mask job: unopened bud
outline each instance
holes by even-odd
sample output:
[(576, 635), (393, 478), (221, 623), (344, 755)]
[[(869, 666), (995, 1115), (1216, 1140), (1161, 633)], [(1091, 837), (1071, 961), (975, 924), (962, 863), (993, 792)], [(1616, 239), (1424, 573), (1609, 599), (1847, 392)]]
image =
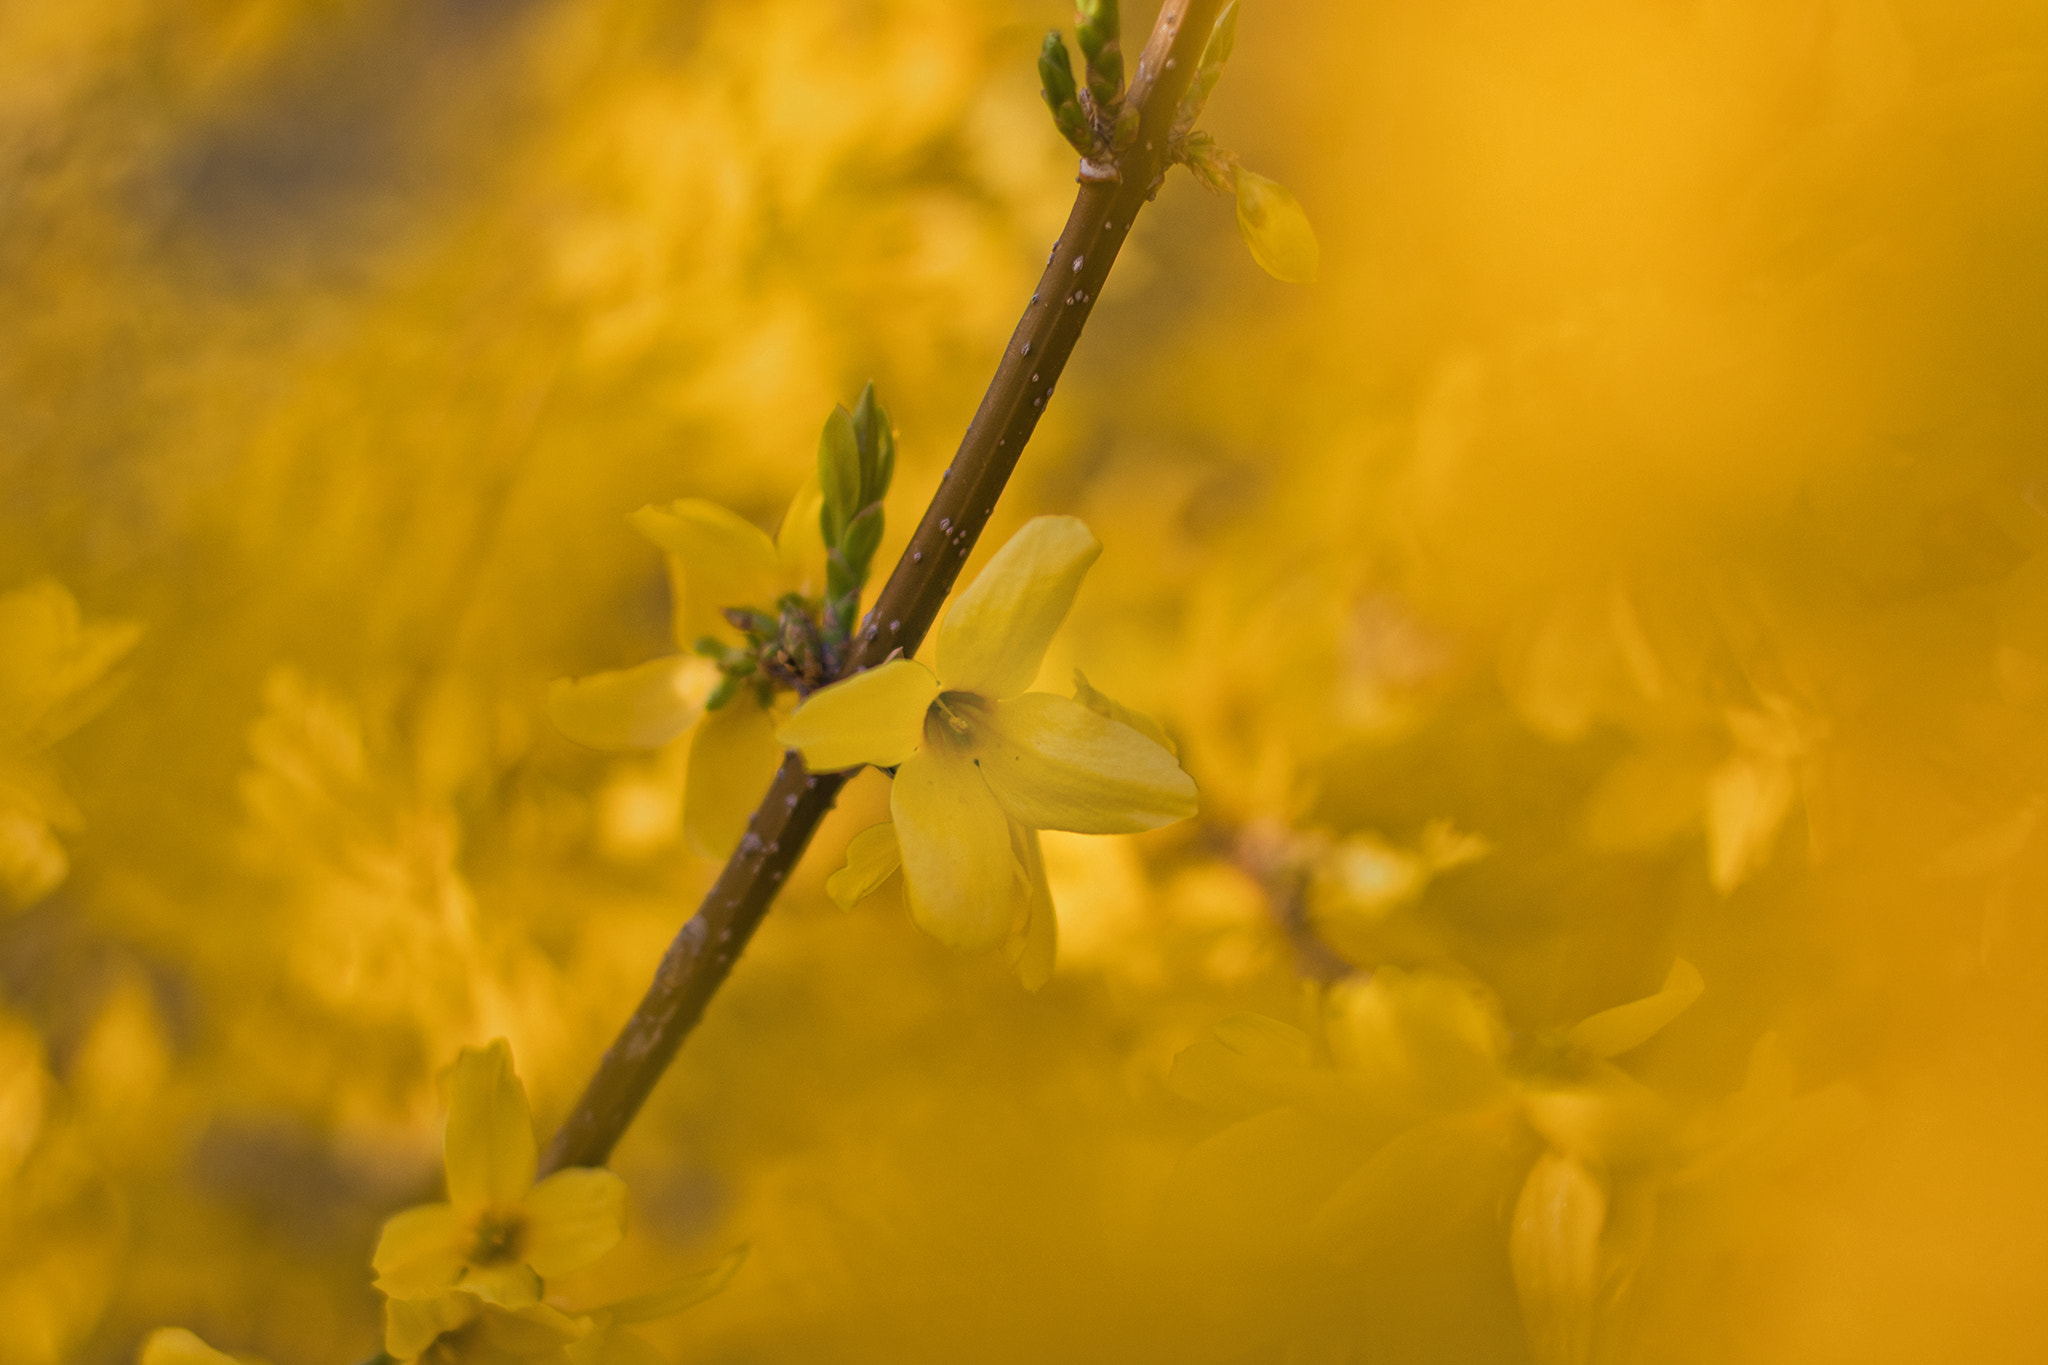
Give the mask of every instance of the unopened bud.
[(1315, 279), (1319, 266), (1319, 246), (1307, 216), (1294, 196), (1277, 182), (1238, 167), (1236, 173), (1237, 213), (1240, 232), (1259, 265), (1275, 278), (1288, 282), (1305, 283)]

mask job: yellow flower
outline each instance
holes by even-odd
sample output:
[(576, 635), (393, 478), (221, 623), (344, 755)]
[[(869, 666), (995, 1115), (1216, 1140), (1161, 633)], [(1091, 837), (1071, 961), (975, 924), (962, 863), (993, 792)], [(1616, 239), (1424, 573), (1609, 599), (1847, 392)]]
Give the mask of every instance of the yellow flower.
[(749, 687), (740, 687), (726, 704), (707, 713), (703, 703), (721, 676), (712, 662), (687, 652), (699, 639), (737, 637), (721, 612), (733, 606), (767, 607), (788, 592), (814, 597), (823, 585), (825, 552), (818, 525), (822, 495), (814, 478), (793, 499), (774, 539), (729, 509), (701, 499), (680, 499), (665, 507), (643, 507), (629, 519), (634, 527), (667, 553), (672, 588), (674, 637), (683, 650), (627, 669), (555, 682), (548, 698), (549, 719), (569, 738), (598, 749), (626, 750), (660, 747), (694, 726), (683, 802), (685, 839), (703, 856), (724, 857), (741, 836), (755, 801), (771, 779), (783, 753), (774, 736), (775, 715)]
[[(895, 769), (890, 811), (911, 911), (921, 925), (940, 939), (963, 949), (984, 949), (1021, 939), (1027, 984), (1050, 969), (1053, 925), (1037, 830), (1123, 834), (1155, 828), (1195, 814), (1195, 785), (1167, 750), (1137, 730), (1063, 696), (1026, 691), (1100, 546), (1084, 524), (1071, 517), (1041, 517), (1021, 528), (957, 600), (936, 635), (936, 671), (915, 660), (895, 659), (814, 693), (776, 733), (817, 772), (868, 764)], [(869, 841), (870, 867), (888, 862), (879, 836)]]
[(576, 1271), (610, 1250), (623, 1235), (624, 1185), (617, 1175), (599, 1168), (570, 1168), (535, 1182), (536, 1148), (525, 1091), (513, 1071), (508, 1045), (500, 1038), (485, 1048), (465, 1048), (448, 1074), (449, 1110), (444, 1146), (448, 1201), (406, 1209), (386, 1222), (373, 1258), (378, 1288), (395, 1300), (427, 1299), (458, 1289), (490, 1304), (519, 1309), (539, 1302), (544, 1278)]

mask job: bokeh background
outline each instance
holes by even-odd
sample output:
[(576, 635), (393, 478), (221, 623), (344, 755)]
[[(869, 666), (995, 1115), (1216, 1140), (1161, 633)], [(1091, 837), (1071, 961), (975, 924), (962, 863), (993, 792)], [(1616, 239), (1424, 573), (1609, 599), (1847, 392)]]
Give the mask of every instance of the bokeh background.
[[(2024, 0), (1249, 0), (1207, 127), (1302, 199), (1322, 238), (1322, 278), (1302, 288), (1264, 278), (1236, 240), (1230, 207), (1177, 173), (1139, 225), (988, 539), (1041, 511), (1084, 515), (1108, 546), (1045, 677), (1071, 669), (1164, 721), (1204, 791), (1200, 820), (1138, 839), (1048, 838), (1063, 948), (1042, 993), (919, 935), (894, 889), (841, 913), (820, 884), (886, 793), (863, 776), (616, 1158), (633, 1191), (630, 1243), (563, 1293), (611, 1298), (752, 1244), (730, 1290), (653, 1333), (676, 1361), (1750, 1362), (2037, 1361), (2048, 1348), (2048, 385), (2048, 9)], [(664, 565), (623, 519), (641, 504), (704, 495), (771, 525), (809, 464), (824, 413), (874, 378), (900, 432), (899, 537), (950, 456), (1070, 201), (1072, 163), (1038, 100), (1032, 58), (1054, 0), (86, 0), (0, 3), (0, 1360), (122, 1363), (165, 1322), (283, 1365), (361, 1360), (377, 1341), (366, 1260), (379, 1220), (438, 1181), (437, 1072), (462, 1044), (507, 1036), (545, 1127), (559, 1117), (714, 869), (678, 838), (683, 749), (620, 758), (578, 749), (544, 721), (546, 683), (670, 651)], [(1679, 956), (1701, 972), (1700, 1000), (1620, 1064), (1646, 1138), (1571, 1159), (1521, 1100), (1412, 1129), (1174, 1061), (1245, 1012), (1297, 1027), (1315, 1086), (1360, 1087), (1327, 1023), (1364, 983), (1450, 984), (1485, 1018), (1518, 1095), (1588, 1074), (1557, 1042), (1575, 1020), (1655, 991)], [(1569, 1248), (1520, 1219), (1539, 1176), (1564, 1192)]]

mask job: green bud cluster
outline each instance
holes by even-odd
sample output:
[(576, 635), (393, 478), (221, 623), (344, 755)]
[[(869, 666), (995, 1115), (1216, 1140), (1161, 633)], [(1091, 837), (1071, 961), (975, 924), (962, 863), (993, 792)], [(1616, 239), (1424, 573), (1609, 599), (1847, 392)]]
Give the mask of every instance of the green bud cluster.
[(835, 673), (856, 628), (860, 596), (884, 531), (883, 501), (893, 477), (896, 443), (885, 411), (876, 405), (872, 382), (865, 387), (852, 412), (837, 406), (825, 424), (818, 449), (818, 475), (823, 497), (819, 525), (827, 552), (826, 587), (821, 635), (822, 647)]
[(1084, 157), (1096, 158), (1125, 149), (1136, 138), (1138, 109), (1126, 105), (1118, 0), (1076, 0), (1076, 40), (1083, 56), (1082, 76), (1077, 80), (1072, 58), (1059, 31), (1047, 32), (1038, 59), (1042, 95), (1062, 136)]
[(1046, 33), (1039, 57), (1042, 94), (1063, 137), (1085, 156), (1090, 150), (1092, 139), (1088, 117), (1080, 104), (1069, 51), (1057, 30)]
[(791, 592), (778, 599), (773, 612), (745, 606), (724, 609), (723, 616), (744, 641), (734, 646), (708, 636), (697, 640), (693, 651), (716, 662), (723, 676), (706, 701), (707, 710), (718, 710), (751, 685), (765, 707), (780, 689), (806, 694), (836, 679), (845, 666), (864, 588), (885, 527), (883, 501), (892, 480), (896, 454), (894, 435), (869, 383), (852, 411), (837, 405), (825, 424), (818, 447), (819, 529), (826, 552), (826, 584), (822, 602)]

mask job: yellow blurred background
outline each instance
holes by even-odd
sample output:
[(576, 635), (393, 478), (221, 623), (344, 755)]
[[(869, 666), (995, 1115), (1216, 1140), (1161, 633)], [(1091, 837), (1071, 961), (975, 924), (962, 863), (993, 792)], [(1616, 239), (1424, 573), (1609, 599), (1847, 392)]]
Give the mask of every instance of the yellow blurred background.
[[(628, 1246), (564, 1293), (614, 1297), (752, 1244), (731, 1289), (652, 1334), (675, 1361), (1676, 1362), (2033, 1361), (2048, 1355), (2048, 323), (2048, 8), (2018, 0), (1250, 0), (1206, 127), (1301, 198), (1322, 239), (1319, 283), (1275, 284), (1236, 242), (1230, 208), (1177, 172), (1139, 226), (983, 549), (1038, 512), (1083, 515), (1108, 547), (1044, 676), (1061, 689), (1071, 668), (1165, 722), (1204, 795), (1200, 820), (1140, 838), (1047, 837), (1063, 947), (1042, 993), (919, 935), (894, 889), (841, 913), (820, 886), (886, 789), (863, 775), (616, 1158), (633, 1191)], [(378, 1340), (366, 1259), (380, 1220), (439, 1179), (437, 1073), (463, 1044), (508, 1037), (544, 1128), (560, 1117), (715, 869), (680, 841), (681, 749), (623, 759), (578, 749), (545, 723), (545, 685), (671, 650), (662, 561), (623, 521), (643, 503), (708, 496), (769, 527), (810, 465), (822, 417), (872, 377), (900, 432), (890, 556), (951, 455), (1069, 204), (1073, 163), (1038, 100), (1032, 54), (1065, 6), (1017, 0), (192, 0), (0, 3), (0, 1362), (124, 1362), (164, 1322), (283, 1365), (361, 1360)], [(1503, 1069), (1481, 1106), (1350, 1107), (1390, 1073), (1344, 1040), (1389, 1018), (1472, 1022)], [(1705, 991), (1644, 1044), (1596, 1066), (1575, 1023), (1656, 991), (1683, 958)], [(1596, 1076), (1642, 1138), (1577, 1141), (1555, 1111)], [(1467, 1051), (1403, 1053), (1400, 1085), (1435, 1086)]]

